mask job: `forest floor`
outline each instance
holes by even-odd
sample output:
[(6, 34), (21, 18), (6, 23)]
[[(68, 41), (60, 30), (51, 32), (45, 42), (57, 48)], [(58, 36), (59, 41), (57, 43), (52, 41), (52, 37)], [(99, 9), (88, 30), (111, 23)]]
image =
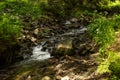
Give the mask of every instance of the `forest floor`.
[(105, 75), (101, 75), (96, 73), (98, 65), (99, 65), (99, 61), (98, 56), (99, 58), (99, 53), (94, 53), (96, 54), (92, 54), (84, 56), (77, 56), (79, 55), (73, 56), (67, 56), (67, 55), (62, 57), (59, 59), (54, 58), (54, 57), (50, 59), (46, 62), (45, 62), (42, 64), (37, 65), (36, 67), (31, 67), (35, 69), (33, 70), (34, 69), (21, 70), (24, 71), (19, 73), (18, 74), (19, 70), (23, 69), (23, 68), (19, 66), (19, 69), (12, 66), (13, 67), (10, 67), (6, 70), (0, 71), (1, 72), (0, 75), (1, 80), (104, 80), (108, 78), (110, 76), (103, 74)]
[[(82, 56), (76, 54), (72, 56), (65, 55), (59, 58), (57, 58), (53, 56), (49, 59), (48, 60), (43, 62), (44, 63), (37, 63), (37, 66), (32, 67), (28, 68), (21, 68), (24, 66), (18, 66), (17, 69), (14, 65), (4, 69), (0, 70), (0, 80), (104, 80), (108, 78), (110, 76), (107, 74), (101, 75), (97, 73), (97, 68), (100, 62), (99, 55), (100, 54), (96, 52), (96, 53), (89, 54)], [(31, 47), (32, 47), (38, 43), (42, 41), (43, 38), (45, 38), (56, 35), (56, 34), (60, 34), (65, 32), (71, 28), (77, 28), (81, 26), (82, 25), (78, 23), (80, 22), (76, 22), (72, 24), (69, 24), (73, 26), (64, 26), (66, 25), (56, 26), (49, 27), (46, 25), (40, 25), (42, 26), (38, 25), (38, 22), (35, 22), (34, 21), (33, 26), (37, 26), (36, 25), (39, 27), (36, 27), (27, 28), (23, 30), (23, 34), (24, 34), (21, 40), (22, 40), (22, 47), (21, 49), (23, 53), (31, 53)], [(42, 32), (42, 33), (40, 32), (41, 30)], [(51, 31), (53, 32), (48, 32)]]
[[(38, 62), (33, 62), (29, 64), (25, 64), (21, 65), (20, 62), (21, 61), (27, 60), (32, 54), (33, 47), (38, 45), (42, 42), (48, 40), (50, 38), (58, 36), (58, 41), (63, 40), (61, 39), (60, 39), (58, 35), (60, 35), (74, 29), (81, 29), (85, 27), (93, 20), (93, 17), (96, 17), (100, 14), (97, 15), (92, 12), (89, 14), (85, 14), (90, 12), (85, 11), (85, 13), (83, 12), (84, 10), (79, 13), (83, 14), (80, 18), (82, 19), (72, 18), (68, 19), (57, 20), (58, 18), (57, 19), (53, 17), (49, 18), (45, 17), (35, 20), (31, 20), (33, 15), (30, 16), (32, 17), (19, 15), (21, 18), (24, 25), (23, 29), (22, 30), (22, 35), (19, 39), (18, 37), (20, 44), (20, 50), (17, 57), (10, 66), (2, 67), (2, 69), (0, 65), (0, 80), (108, 80), (111, 78), (111, 74), (107, 73), (103, 74), (99, 74), (97, 71), (99, 64), (100, 66), (101, 58), (100, 54), (98, 51), (97, 46), (90, 46), (92, 41), (90, 36), (90, 39), (89, 36), (83, 33), (80, 35), (74, 36), (76, 37), (71, 36), (73, 41), (74, 40), (77, 39), (75, 43), (75, 48), (73, 49), (77, 48), (79, 52), (74, 53), (70, 56), (71, 55), (65, 55), (60, 56), (57, 54), (52, 54), (51, 58), (50, 59)], [(111, 45), (109, 49), (111, 51), (115, 52), (120, 53), (120, 33), (118, 33), (116, 32), (117, 37), (116, 42)], [(5, 9), (4, 10), (5, 13), (10, 13), (15, 10), (13, 9), (12, 11), (12, 5), (10, 9), (9, 8), (9, 4), (8, 7)], [(93, 49), (90, 47), (94, 47), (94, 48), (93, 52), (87, 53), (87, 52), (91, 51), (88, 49)], [(109, 13), (105, 11), (102, 15), (106, 15), (109, 14)], [(79, 50), (81, 47), (82, 44), (83, 46), (82, 51)], [(16, 10), (18, 11), (19, 7), (18, 5), (18, 10), (15, 3)], [(29, 8), (33, 8), (27, 11), (32, 11), (32, 9), (35, 7), (31, 7)], [(51, 43), (47, 43), (51, 46), (53, 44)], [(58, 55), (56, 56), (58, 57), (54, 56), (52, 55)], [(113, 13), (115, 12), (113, 11), (112, 11)], [(85, 54), (84, 52), (85, 50)]]

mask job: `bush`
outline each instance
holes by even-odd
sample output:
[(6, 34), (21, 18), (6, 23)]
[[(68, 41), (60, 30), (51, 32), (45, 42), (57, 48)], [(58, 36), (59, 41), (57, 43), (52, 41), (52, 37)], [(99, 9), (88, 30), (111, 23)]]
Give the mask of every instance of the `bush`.
[(120, 71), (120, 57), (114, 60), (114, 61), (110, 63), (109, 68), (109, 70), (111, 70), (113, 74), (119, 77), (120, 79), (120, 73), (119, 75)]
[(116, 31), (120, 30), (120, 15), (117, 15), (113, 16), (113, 24), (115, 25), (113, 25), (115, 30), (118, 30)]
[(109, 79), (112, 80), (120, 80), (120, 78), (114, 75)]
[(119, 63), (120, 57), (117, 53), (110, 51), (105, 52), (107, 53), (107, 58), (102, 60), (102, 61), (98, 67), (97, 72), (102, 74), (108, 72), (109, 73), (111, 71), (115, 73), (119, 73), (120, 71), (120, 64)]
[[(7, 64), (11, 63), (14, 55), (17, 55), (15, 53), (16, 49), (15, 51), (16, 47), (15, 47), (18, 43), (18, 42), (17, 38), (20, 37), (21, 33), (21, 27), (22, 29), (21, 24), (21, 23), (18, 18), (18, 17), (10, 15), (11, 14), (3, 14), (2, 16), (1, 14), (0, 21), (0, 64)], [(14, 51), (13, 49), (14, 47)]]
[(88, 24), (88, 28), (89, 30), (91, 35), (93, 36), (93, 39), (99, 46), (100, 44), (101, 50), (106, 50), (104, 49), (108, 48), (109, 45), (114, 41), (115, 37), (115, 32), (113, 26), (113, 25), (110, 21), (110, 20), (104, 17), (100, 17), (102, 18), (95, 19), (89, 26)]
[(18, 38), (19, 37), (21, 33), (21, 27), (22, 29), (21, 24), (21, 23), (18, 18), (17, 16), (13, 16), (8, 14), (3, 14), (0, 19), (1, 19), (0, 22), (0, 39), (6, 41), (7, 41), (11, 44), (14, 44), (17, 37)]
[(100, 52), (103, 56), (101, 57), (104, 57), (101, 62), (100, 65), (99, 65), (97, 70), (99, 74), (100, 72), (101, 74), (105, 73), (109, 73), (112, 72), (112, 75), (115, 75), (110, 79), (113, 80), (118, 80), (120, 75), (119, 76), (120, 70), (120, 55), (119, 57), (118, 53), (110, 51), (108, 49), (113, 42), (114, 42), (116, 37), (115, 36), (115, 31), (118, 31), (120, 29), (119, 24), (120, 26), (120, 16), (118, 15), (114, 15), (116, 16), (112, 16), (112, 18), (107, 18), (103, 17), (95, 19), (89, 26), (88, 24), (88, 29), (96, 44), (100, 46)]
[(37, 19), (41, 17), (41, 12), (40, 3), (37, 1), (35, 1), (39, 3), (35, 4), (35, 2), (27, 1), (29, 0), (23, 1), (15, 0), (9, 1), (9, 0), (5, 2), (4, 1), (4, 6), (2, 10), (5, 12), (3, 13), (9, 13), (13, 15), (21, 16), (22, 18), (26, 17), (30, 17), (35, 20), (37, 17)]
[(64, 18), (65, 16), (65, 11), (64, 7), (65, 9), (63, 0), (62, 1), (60, 0), (48, 0), (48, 3), (47, 4), (43, 3), (41, 4), (42, 12), (43, 10), (42, 14), (45, 15), (52, 17), (59, 18)]
[(42, 9), (43, 7), (42, 11), (45, 12), (43, 13), (49, 15), (58, 19), (66, 19), (72, 16), (70, 15), (73, 14), (75, 10), (81, 8), (79, 6), (79, 2), (81, 1), (77, 0), (48, 0), (48, 1), (47, 5), (42, 5)]

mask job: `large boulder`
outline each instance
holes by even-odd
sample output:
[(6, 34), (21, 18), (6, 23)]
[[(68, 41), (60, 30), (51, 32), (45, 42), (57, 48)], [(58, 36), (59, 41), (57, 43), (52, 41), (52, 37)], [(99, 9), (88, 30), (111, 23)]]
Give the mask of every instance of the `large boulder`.
[(65, 39), (67, 40), (64, 40), (60, 42), (57, 44), (56, 45), (52, 53), (52, 55), (57, 57), (65, 55), (69, 55), (73, 54), (73, 51), (72, 40), (71, 40)]

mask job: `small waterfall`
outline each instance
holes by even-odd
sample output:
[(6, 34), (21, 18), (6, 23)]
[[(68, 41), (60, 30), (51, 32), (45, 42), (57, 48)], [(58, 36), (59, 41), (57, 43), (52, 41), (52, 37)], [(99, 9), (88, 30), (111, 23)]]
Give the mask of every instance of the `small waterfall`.
[(43, 60), (51, 58), (50, 57), (50, 52), (49, 54), (48, 50), (44, 51), (42, 51), (42, 45), (39, 45), (33, 48), (33, 56), (32, 54), (30, 59), (33, 60)]
[[(41, 44), (37, 46), (33, 47), (33, 49), (32, 53), (33, 53), (29, 59), (30, 60), (39, 60), (37, 61), (49, 59), (51, 56), (48, 50), (49, 49), (51, 48), (49, 47), (47, 46), (46, 41), (42, 41), (44, 42), (41, 42)], [(85, 28), (77, 29), (73, 30), (69, 32), (67, 32), (61, 35), (56, 37), (56, 38), (53, 37), (47, 40), (50, 42), (52, 43), (50, 44), (55, 44), (56, 39), (58, 38), (59, 40), (63, 40), (60, 38), (64, 37), (64, 39), (66, 34), (67, 36), (70, 35), (75, 35), (83, 33), (88, 30), (86, 29), (88, 28), (83, 27)], [(45, 45), (46, 45), (47, 49), (44, 51), (42, 51), (42, 50)], [(53, 47), (53, 46), (52, 45), (52, 47)], [(52, 50), (53, 49), (51, 49), (51, 50)]]
[[(71, 30), (71, 31), (64, 33), (61, 35), (55, 36), (57, 37), (52, 37), (47, 40), (44, 41), (40, 43), (41, 44), (34, 47), (33, 48), (32, 55), (26, 60), (22, 61), (22, 63), (25, 62), (23, 63), (27, 63), (35, 61), (40, 61), (49, 59), (51, 57), (50, 52), (51, 49), (51, 53), (55, 45), (53, 44), (56, 44), (57, 40), (58, 42), (61, 41), (62, 41), (66, 39), (66, 38), (70, 38), (69, 39), (71, 38), (66, 36), (71, 36), (72, 35), (73, 36), (78, 35), (85, 32), (86, 30), (87, 32), (87, 28), (83, 27), (85, 28)], [(50, 43), (47, 43), (47, 41), (51, 43), (49, 47), (48, 45)], [(46, 48), (43, 52), (42, 48), (43, 50), (45, 46)], [(49, 48), (49, 52), (48, 50)]]
[[(51, 56), (47, 49), (45, 50), (47, 51), (42, 51), (42, 47), (43, 49), (42, 45), (38, 45), (34, 47), (33, 48), (32, 55), (27, 59), (24, 60), (19, 63), (19, 65), (23, 65), (28, 64), (28, 65), (32, 63), (35, 63), (40, 61), (41, 63), (41, 61), (49, 59)], [(17, 65), (18, 67), (18, 64)]]

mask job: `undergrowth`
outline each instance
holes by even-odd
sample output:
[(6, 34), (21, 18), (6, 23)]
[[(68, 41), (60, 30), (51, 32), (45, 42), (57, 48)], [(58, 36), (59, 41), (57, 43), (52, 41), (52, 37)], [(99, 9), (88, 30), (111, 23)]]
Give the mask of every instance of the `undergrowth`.
[(15, 43), (15, 41), (13, 41), (21, 35), (21, 33), (22, 25), (18, 17), (16, 16), (11, 15), (7, 14), (3, 14), (0, 18), (0, 39), (4, 41), (8, 41), (11, 43), (9, 44)]
[[(49, 18), (49, 17), (57, 19), (63, 18), (61, 19), (67, 19), (67, 17), (73, 17), (80, 18), (81, 22), (89, 22), (88, 29), (90, 33), (93, 38), (93, 41), (100, 47), (99, 51), (101, 54), (102, 58), (101, 62), (102, 61), (98, 68), (98, 72), (103, 73), (109, 72), (114, 75), (113, 78), (113, 79), (117, 77), (120, 71), (120, 61), (118, 56), (116, 52), (109, 51), (108, 49), (113, 42), (115, 42), (116, 37), (115, 36), (115, 32), (120, 30), (120, 15), (117, 15), (109, 17), (109, 12), (113, 11), (113, 14), (115, 10), (115, 12), (118, 13), (120, 8), (119, 3), (120, 1), (116, 0), (91, 0), (93, 1), (87, 0), (44, 0), (2, 0), (0, 3), (0, 11), (1, 9), (0, 16), (0, 39), (2, 43), (9, 43), (10, 47), (11, 46), (17, 43), (17, 38), (20, 37), (21, 33), (22, 26), (27, 27), (23, 25), (24, 22), (29, 16), (28, 23), (30, 22), (31, 23), (32, 21), (41, 19), (41, 17)], [(44, 32), (49, 33), (49, 30), (46, 29)], [(102, 16), (106, 16), (107, 14), (107, 18)], [(105, 14), (101, 14), (105, 12)]]
[(94, 19), (94, 20), (89, 26), (88, 24), (88, 29), (90, 33), (93, 38), (93, 42), (94, 40), (97, 46), (98, 44), (100, 48), (99, 50), (101, 57), (101, 62), (99, 66), (98, 67), (97, 72), (101, 74), (107, 73), (111, 73), (113, 75), (111, 79), (112, 80), (118, 80), (120, 75), (119, 76), (120, 70), (120, 58), (119, 53), (118, 53), (111, 51), (108, 49), (111, 45), (111, 44), (115, 43), (116, 39), (115, 34), (116, 31), (119, 31), (120, 27), (119, 28), (120, 22), (120, 15), (116, 15), (108, 18), (104, 17), (100, 17), (96, 19)]
[(35, 4), (30, 2), (21, 1), (17, 1), (14, 0), (10, 1), (4, 2), (4, 6), (5, 6), (3, 9), (3, 10), (5, 13), (9, 13), (13, 15), (16, 15), (23, 18), (26, 17), (31, 17), (31, 19), (34, 19), (42, 17), (41, 16), (41, 12), (40, 3)]
[(112, 22), (108, 19), (104, 17), (100, 17), (100, 18), (95, 19), (88, 27), (89, 30), (91, 35), (93, 36), (93, 40), (95, 41), (97, 45), (100, 45), (101, 50), (106, 50), (104, 49), (108, 48), (109, 45), (114, 41), (115, 37), (115, 31), (113, 27), (113, 23), (110, 23)]

